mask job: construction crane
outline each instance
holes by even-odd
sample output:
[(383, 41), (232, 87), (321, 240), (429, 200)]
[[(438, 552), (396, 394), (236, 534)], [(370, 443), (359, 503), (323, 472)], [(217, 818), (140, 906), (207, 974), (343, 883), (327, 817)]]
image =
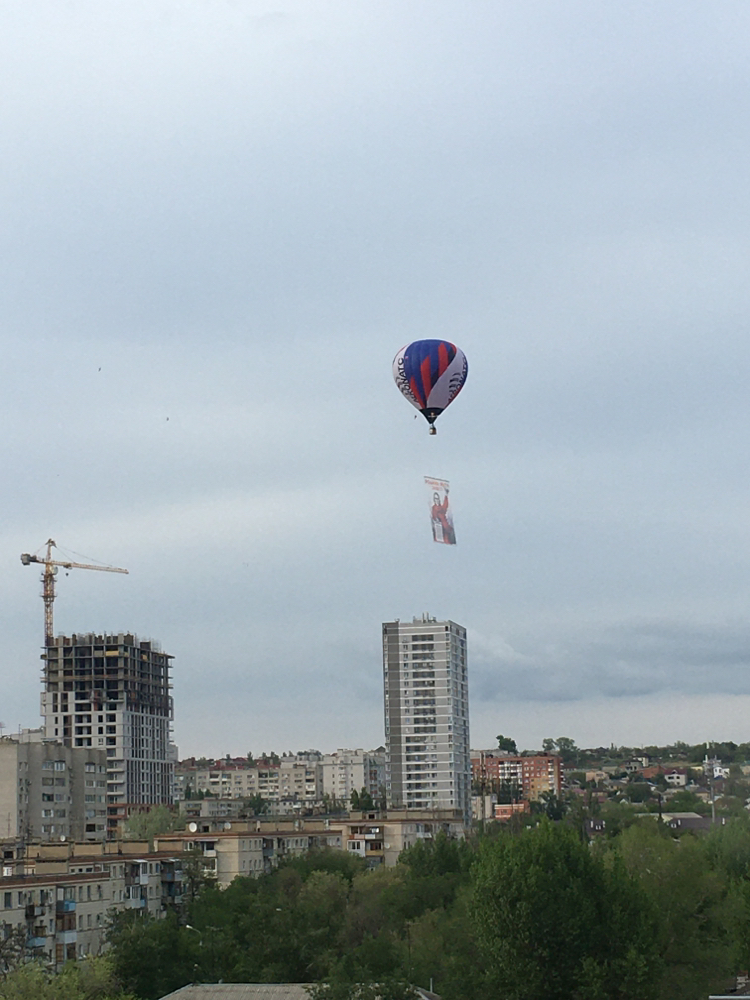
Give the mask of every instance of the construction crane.
[(40, 564), (44, 566), (41, 578), (43, 586), (42, 595), (44, 603), (45, 629), (45, 647), (51, 645), (54, 637), (53, 620), (53, 604), (55, 597), (55, 578), (58, 567), (69, 569), (83, 569), (117, 573), (128, 574), (128, 570), (111, 566), (87, 564), (64, 560), (55, 560), (51, 558), (52, 549), (57, 547), (54, 540), (48, 539), (46, 546), (46, 556), (25, 553), (19, 556), (23, 565)]

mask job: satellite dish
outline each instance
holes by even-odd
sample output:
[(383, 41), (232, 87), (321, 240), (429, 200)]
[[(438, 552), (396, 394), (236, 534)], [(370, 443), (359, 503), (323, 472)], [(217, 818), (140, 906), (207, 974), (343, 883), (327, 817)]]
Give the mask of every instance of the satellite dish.
[(223, 826), (224, 830), (229, 831), (227, 830), (231, 830), (232, 824), (228, 821), (223, 824)]
[(192, 833), (198, 832), (197, 831), (198, 827), (196, 823), (191, 821), (188, 825), (188, 830)]
[(65, 842), (67, 838), (66, 839), (66, 835), (62, 834), (64, 835), (60, 835), (60, 838), (59, 838), (61, 842)]

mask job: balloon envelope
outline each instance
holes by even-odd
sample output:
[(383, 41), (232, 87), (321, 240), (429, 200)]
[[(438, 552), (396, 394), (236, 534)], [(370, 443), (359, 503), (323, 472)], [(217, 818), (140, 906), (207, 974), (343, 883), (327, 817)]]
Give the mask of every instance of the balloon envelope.
[(467, 360), (462, 351), (450, 342), (442, 340), (419, 340), (401, 349), (394, 358), (393, 367), (394, 380), (402, 393), (426, 418), (434, 434), (433, 422), (459, 393), (464, 385), (468, 371)]

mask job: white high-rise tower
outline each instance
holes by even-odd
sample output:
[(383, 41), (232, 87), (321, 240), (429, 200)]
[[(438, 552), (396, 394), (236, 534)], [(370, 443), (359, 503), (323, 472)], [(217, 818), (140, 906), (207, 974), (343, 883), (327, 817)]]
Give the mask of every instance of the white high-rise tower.
[(468, 823), (470, 818), (471, 790), (466, 633), (463, 627), (451, 621), (439, 621), (425, 614), (409, 623), (399, 621), (383, 623), (383, 653), (386, 753), (386, 794), (389, 807), (416, 809), (460, 809)]

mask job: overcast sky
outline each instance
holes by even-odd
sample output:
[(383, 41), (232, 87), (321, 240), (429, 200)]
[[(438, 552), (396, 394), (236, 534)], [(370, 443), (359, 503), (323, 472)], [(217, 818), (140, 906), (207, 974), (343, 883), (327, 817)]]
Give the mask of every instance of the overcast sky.
[[(750, 738), (750, 335), (750, 68), (750, 7), (745, 0), (638, 2), (503, 0), (297, 0), (27, 0), (0, 5), (0, 306), (2, 318), (0, 601), (1, 718), (7, 729), (38, 725), (43, 611), (37, 572), (18, 560), (52, 536), (64, 550), (130, 569), (130, 576), (77, 571), (59, 577), (56, 631), (133, 631), (174, 655), (175, 736), (182, 756), (381, 745), (383, 738), (380, 622), (427, 613), (468, 627), (472, 747), (491, 746), (500, 731), (529, 749), (562, 734), (584, 745)], [(434, 437), (393, 385), (390, 361), (403, 343), (427, 337), (449, 338), (466, 352), (470, 378)], [(453, 549), (431, 541), (425, 475), (450, 479), (458, 543)]]

